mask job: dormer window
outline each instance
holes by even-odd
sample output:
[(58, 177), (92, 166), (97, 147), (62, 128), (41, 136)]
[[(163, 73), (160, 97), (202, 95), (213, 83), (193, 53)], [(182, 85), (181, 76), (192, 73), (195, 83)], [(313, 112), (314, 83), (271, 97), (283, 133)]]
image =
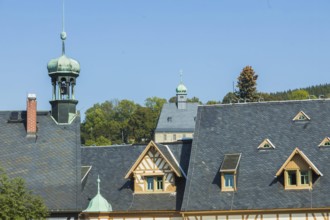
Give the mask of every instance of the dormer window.
[(221, 181), (221, 191), (236, 191), (237, 189), (237, 177), (238, 167), (241, 156), (240, 152), (239, 154), (226, 154), (223, 161), (220, 169)]
[(169, 193), (176, 192), (176, 183), (175, 178), (185, 176), (176, 159), (168, 147), (160, 144), (157, 144), (151, 141), (140, 155), (126, 175), (125, 178), (130, 178), (134, 179), (134, 193)]
[(310, 118), (307, 114), (302, 111), (300, 111), (293, 119), (293, 121), (309, 121), (310, 119)]
[(147, 176), (145, 179), (146, 185), (145, 183), (146, 189), (146, 191), (152, 192), (157, 191), (163, 191), (163, 176)]
[(258, 149), (274, 149), (275, 147), (272, 142), (268, 139), (266, 139), (262, 142), (261, 143), (258, 147)]
[(277, 177), (284, 175), (284, 187), (286, 190), (293, 189), (311, 189), (313, 181), (313, 173), (315, 174), (314, 176), (324, 176), (317, 168), (308, 158), (303, 152), (296, 148), (281, 167), (276, 174)]
[(326, 139), (325, 137), (319, 145), (319, 147), (330, 147), (330, 138), (328, 137), (326, 137)]

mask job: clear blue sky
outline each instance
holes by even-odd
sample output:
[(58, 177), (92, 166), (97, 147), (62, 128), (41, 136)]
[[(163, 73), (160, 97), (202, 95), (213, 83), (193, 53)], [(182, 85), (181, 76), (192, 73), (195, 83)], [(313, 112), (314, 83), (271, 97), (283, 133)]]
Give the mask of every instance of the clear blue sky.
[[(95, 103), (113, 99), (128, 99), (143, 104), (145, 99), (153, 96), (162, 97), (167, 99), (175, 95), (175, 89), (180, 80), (179, 70), (183, 68), (183, 80), (188, 89), (188, 97), (197, 96), (204, 102), (211, 100), (221, 100), (226, 93), (232, 90), (233, 83), (244, 66), (251, 65), (259, 76), (257, 90), (264, 92), (274, 92), (320, 84), (329, 83), (330, 67), (330, 1), (326, 0), (311, 1), (303, 0), (136, 0), (66, 0), (66, 54), (80, 62), (81, 72), (77, 82), (76, 97), (79, 101), (78, 108), (83, 113)], [(61, 55), (61, 0), (0, 0), (0, 25), (1, 29), (0, 56), (2, 85), (0, 90), (1, 110), (16, 110), (25, 109), (26, 93), (33, 92), (37, 94), (38, 110), (50, 110), (51, 85), (46, 66), (50, 59)]]

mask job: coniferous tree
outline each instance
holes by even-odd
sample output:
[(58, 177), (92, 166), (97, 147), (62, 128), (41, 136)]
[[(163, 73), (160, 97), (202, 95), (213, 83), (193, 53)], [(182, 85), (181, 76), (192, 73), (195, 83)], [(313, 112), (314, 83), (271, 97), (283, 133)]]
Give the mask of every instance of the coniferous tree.
[(257, 100), (257, 96), (256, 91), (257, 93), (256, 87), (257, 83), (258, 75), (256, 75), (252, 67), (251, 66), (247, 66), (245, 67), (244, 67), (238, 78), (237, 86), (239, 90), (238, 90), (236, 96), (237, 94), (238, 98), (248, 102), (256, 101)]

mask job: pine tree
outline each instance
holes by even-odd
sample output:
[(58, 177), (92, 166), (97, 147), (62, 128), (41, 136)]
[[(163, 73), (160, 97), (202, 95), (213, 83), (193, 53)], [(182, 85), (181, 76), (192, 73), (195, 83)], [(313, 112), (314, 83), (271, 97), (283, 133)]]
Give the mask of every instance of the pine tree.
[(251, 66), (247, 66), (245, 67), (244, 67), (238, 78), (237, 86), (239, 90), (236, 93), (237, 97), (245, 101), (250, 102), (255, 101), (257, 100), (257, 96), (256, 92), (257, 92), (256, 88), (258, 75), (256, 75), (252, 67)]

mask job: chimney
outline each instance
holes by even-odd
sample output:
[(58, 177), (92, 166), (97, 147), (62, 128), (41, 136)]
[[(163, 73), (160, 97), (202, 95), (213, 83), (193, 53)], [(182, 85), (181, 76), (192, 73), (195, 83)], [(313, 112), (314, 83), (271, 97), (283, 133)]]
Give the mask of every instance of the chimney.
[(28, 94), (27, 101), (27, 136), (35, 136), (37, 131), (37, 110), (36, 94)]

